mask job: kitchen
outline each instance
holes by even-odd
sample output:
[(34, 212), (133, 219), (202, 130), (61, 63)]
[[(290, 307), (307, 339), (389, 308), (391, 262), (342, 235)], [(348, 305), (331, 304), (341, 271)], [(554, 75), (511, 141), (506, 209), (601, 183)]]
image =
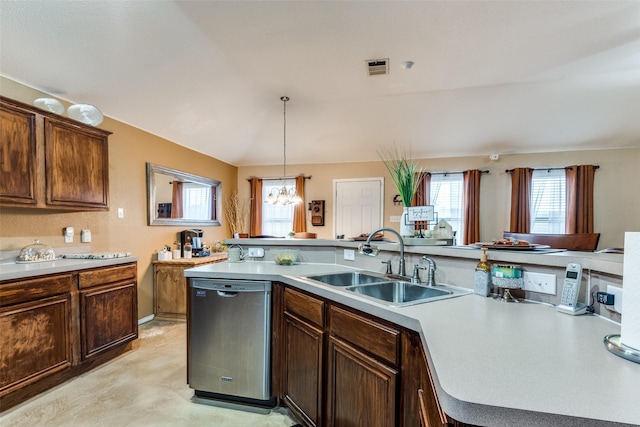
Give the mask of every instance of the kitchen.
[[(0, 250), (17, 250), (38, 238), (54, 247), (65, 247), (62, 229), (69, 226), (91, 230), (93, 238), (90, 245), (82, 244), (77, 239), (72, 246), (89, 246), (93, 252), (128, 251), (138, 256), (138, 317), (146, 320), (153, 315), (153, 274), (151, 264), (157, 250), (175, 239), (176, 227), (148, 227), (147, 222), (145, 163), (149, 162), (210, 177), (223, 183), (225, 195), (237, 190), (243, 198), (248, 198), (249, 190), (246, 179), (252, 176), (280, 176), (282, 169), (282, 139), (280, 93), (276, 91), (259, 102), (271, 111), (268, 117), (273, 126), (255, 145), (268, 145), (267, 150), (271, 152), (268, 163), (262, 165), (218, 160), (215, 156), (203, 154), (202, 150), (185, 148), (179, 138), (164, 138), (130, 125), (130, 120), (124, 115), (121, 120), (113, 119), (106, 108), (107, 116), (100, 127), (112, 132), (109, 140), (110, 210), (106, 212), (52, 213), (22, 209), (2, 209), (0, 225)], [(570, 127), (580, 127), (599, 118), (617, 117), (610, 131), (593, 136), (587, 134), (582, 139), (583, 145), (549, 148), (544, 151), (532, 148), (527, 151), (510, 153), (511, 147), (499, 144), (490, 146), (480, 153), (458, 156), (424, 156), (426, 166), (432, 170), (454, 171), (472, 168), (488, 169), (492, 172), (482, 184), (481, 227), (483, 240), (500, 237), (508, 222), (508, 200), (509, 182), (504, 170), (519, 166), (542, 167), (560, 167), (572, 164), (599, 164), (596, 182), (595, 228), (601, 233), (600, 248), (623, 246), (624, 231), (639, 230), (640, 199), (633, 190), (633, 183), (640, 182), (638, 136), (640, 132), (631, 119), (638, 98), (637, 78), (627, 86), (605, 87), (604, 92), (613, 94), (609, 100), (615, 108), (604, 102), (602, 109)], [(303, 97), (286, 92), (293, 97), (289, 109), (289, 156), (289, 175), (303, 174), (313, 176), (306, 184), (306, 199), (311, 200), (327, 200), (327, 213), (333, 210), (332, 180), (338, 178), (342, 179), (387, 176), (375, 153), (376, 145), (402, 140), (401, 136), (389, 135), (361, 152), (365, 159), (344, 161), (343, 157), (315, 165), (308, 160), (324, 154), (322, 140), (307, 148), (295, 147), (303, 137), (295, 128), (296, 111), (305, 108)], [(4, 66), (0, 83), (0, 95), (26, 103), (51, 94), (32, 88), (41, 85), (36, 81), (30, 82), (20, 75), (5, 76)], [(393, 204), (394, 189), (390, 180), (385, 180), (384, 225), (394, 227), (388, 217), (400, 214), (401, 209)], [(333, 218), (329, 213), (324, 226), (308, 226), (307, 231), (317, 233), (321, 239), (333, 239)], [(211, 242), (229, 238), (228, 230), (224, 227), (204, 227), (205, 238)], [(495, 152), (503, 153), (498, 162), (490, 160), (488, 155)], [(78, 95), (64, 103), (83, 102), (85, 97)], [(602, 141), (598, 147), (584, 145), (594, 139)], [(620, 91), (625, 91), (624, 103), (615, 97)], [(364, 79), (364, 58), (358, 58)], [(117, 208), (122, 208), (124, 217), (118, 219)], [(217, 137), (212, 139), (218, 144), (226, 138)], [(417, 61), (413, 71), (419, 71), (421, 63)], [(506, 115), (505, 109), (498, 109), (499, 114)], [(416, 146), (420, 142), (407, 138)], [(303, 88), (296, 88), (297, 92), (303, 94)], [(550, 134), (546, 142), (556, 137)]]

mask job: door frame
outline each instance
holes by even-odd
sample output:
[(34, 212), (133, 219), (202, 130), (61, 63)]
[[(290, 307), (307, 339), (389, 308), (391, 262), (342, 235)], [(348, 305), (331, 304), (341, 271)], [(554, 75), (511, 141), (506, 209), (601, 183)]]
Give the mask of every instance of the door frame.
[(337, 214), (338, 216), (337, 193), (337, 187), (339, 183), (346, 182), (354, 182), (375, 181), (379, 182), (381, 190), (380, 193), (380, 227), (384, 227), (384, 198), (385, 188), (384, 177), (368, 177), (364, 178), (358, 178), (336, 179), (333, 180), (333, 228), (332, 232), (333, 236), (336, 236)]

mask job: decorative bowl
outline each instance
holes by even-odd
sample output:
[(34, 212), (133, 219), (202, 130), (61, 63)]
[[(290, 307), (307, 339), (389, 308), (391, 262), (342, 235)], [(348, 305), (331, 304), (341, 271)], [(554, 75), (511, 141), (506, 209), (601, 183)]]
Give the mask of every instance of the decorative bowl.
[(294, 250), (287, 249), (283, 250), (279, 250), (274, 252), (274, 259), (277, 265), (291, 265), (295, 264), (298, 258), (298, 252), (300, 251)]

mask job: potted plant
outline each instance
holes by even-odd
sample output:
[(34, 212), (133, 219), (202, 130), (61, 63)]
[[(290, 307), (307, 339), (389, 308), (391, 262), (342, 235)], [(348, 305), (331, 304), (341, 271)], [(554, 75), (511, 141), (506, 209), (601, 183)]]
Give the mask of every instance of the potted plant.
[(417, 160), (409, 158), (398, 147), (391, 148), (383, 148), (377, 151), (391, 177), (403, 203), (403, 212), (400, 225), (400, 234), (403, 236), (414, 236), (414, 225), (407, 223), (408, 208), (411, 204), (420, 182), (419, 175), (422, 171)]
[(248, 237), (248, 234), (245, 233), (248, 214), (247, 204), (239, 198), (237, 191), (234, 191), (228, 199), (225, 205), (224, 211), (232, 237), (236, 238), (241, 237)]

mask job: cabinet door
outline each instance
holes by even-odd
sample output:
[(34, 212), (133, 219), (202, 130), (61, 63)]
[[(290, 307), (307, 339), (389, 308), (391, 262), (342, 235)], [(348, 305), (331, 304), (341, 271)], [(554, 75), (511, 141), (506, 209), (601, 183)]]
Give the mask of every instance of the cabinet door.
[(46, 203), (50, 206), (73, 208), (81, 208), (85, 210), (108, 210), (108, 153), (107, 136), (101, 131), (78, 126), (51, 118), (45, 118)]
[(6, 206), (34, 205), (37, 203), (36, 188), (37, 153), (36, 148), (35, 113), (15, 108), (3, 102), (0, 102), (0, 202)]
[(0, 308), (0, 349), (0, 397), (34, 382), (72, 366), (70, 327), (71, 299), (70, 293), (39, 300)]
[(323, 412), (322, 407), (323, 385), (324, 321), (325, 302), (317, 298), (286, 287), (283, 294), (283, 348), (281, 357), (283, 361), (282, 398), (293, 414), (307, 425), (316, 426), (323, 425)]
[(397, 425), (396, 418), (396, 412), (398, 372), (394, 369), (368, 356), (356, 348), (330, 335), (328, 349), (327, 398), (327, 425), (338, 427), (342, 426), (355, 427), (388, 427)]
[(306, 425), (321, 426), (322, 368), (323, 338), (324, 334), (322, 330), (285, 312), (284, 317), (284, 335), (285, 339), (284, 360), (284, 401), (296, 416), (304, 420)]
[(110, 349), (116, 346), (137, 338), (138, 331), (137, 324), (137, 306), (136, 283), (128, 283), (80, 290), (81, 316), (80, 321), (81, 325), (82, 359), (86, 359)]
[(423, 390), (422, 401), (427, 423), (422, 423), (422, 427), (442, 427), (447, 425), (447, 417), (441, 409), (437, 396), (435, 387), (419, 335), (415, 333), (405, 332), (403, 336), (402, 345), (402, 359), (403, 379), (402, 383), (403, 403), (403, 426), (420, 426), (420, 419), (421, 405), (417, 390)]
[(155, 315), (158, 317), (177, 318), (186, 319), (187, 290), (186, 279), (184, 276), (184, 269), (189, 267), (157, 264), (154, 266), (155, 272), (154, 276), (155, 292), (154, 296), (155, 300)]

